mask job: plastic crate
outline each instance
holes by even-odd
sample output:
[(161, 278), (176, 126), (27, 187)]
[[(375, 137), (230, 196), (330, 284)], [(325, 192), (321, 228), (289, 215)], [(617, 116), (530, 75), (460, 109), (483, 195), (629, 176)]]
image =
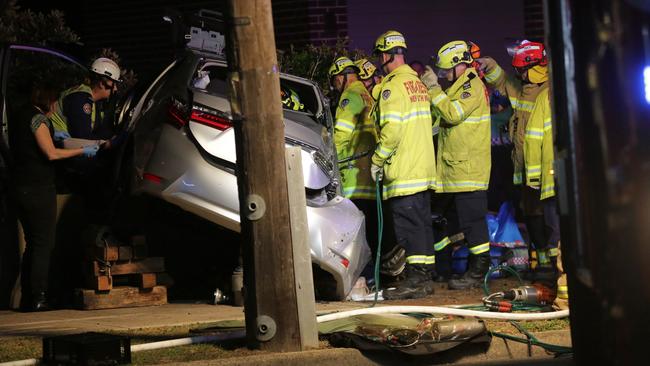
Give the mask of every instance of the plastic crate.
[(130, 337), (92, 332), (87, 333), (49, 337), (43, 338), (43, 363), (47, 365), (110, 365), (131, 364)]

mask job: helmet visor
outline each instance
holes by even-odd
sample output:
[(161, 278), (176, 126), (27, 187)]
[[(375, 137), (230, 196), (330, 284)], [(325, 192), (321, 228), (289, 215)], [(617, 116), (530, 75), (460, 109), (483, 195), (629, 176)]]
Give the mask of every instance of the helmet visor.
[(517, 47), (521, 46), (522, 42), (527, 42), (526, 40), (518, 39), (507, 39), (505, 42), (504, 46), (509, 56), (514, 57), (516, 53)]

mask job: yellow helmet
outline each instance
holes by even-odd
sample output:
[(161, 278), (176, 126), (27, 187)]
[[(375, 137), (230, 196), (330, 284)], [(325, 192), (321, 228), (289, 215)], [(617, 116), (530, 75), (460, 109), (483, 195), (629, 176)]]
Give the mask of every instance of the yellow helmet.
[(372, 77), (375, 73), (377, 69), (375, 65), (367, 59), (366, 58), (362, 58), (354, 62), (354, 63), (357, 67), (359, 70), (359, 78), (362, 80), (366, 80)]
[[(352, 60), (347, 57), (338, 57), (333, 63), (329, 69), (328, 73), (330, 77), (344, 73), (358, 72), (358, 67), (354, 64)], [(352, 72), (351, 70), (347, 68), (351, 68)]]
[(437, 54), (436, 67), (443, 69), (450, 69), (461, 63), (471, 64), (473, 61), (467, 43), (464, 41), (452, 41), (441, 47)]
[(378, 37), (375, 43), (374, 49), (374, 53), (403, 53), (407, 48), (406, 42), (404, 37), (401, 33), (394, 30), (389, 30), (383, 34)]

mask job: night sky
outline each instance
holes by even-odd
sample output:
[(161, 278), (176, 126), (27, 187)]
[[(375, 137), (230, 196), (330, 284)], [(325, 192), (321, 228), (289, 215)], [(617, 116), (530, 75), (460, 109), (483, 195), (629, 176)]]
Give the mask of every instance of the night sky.
[(473, 0), (406, 0), (401, 1), (387, 0), (348, 0), (348, 31), (352, 47), (370, 51), (378, 35), (389, 29), (394, 29), (404, 33), (408, 47), (408, 61), (417, 60), (428, 63), (431, 55), (435, 54), (442, 45), (453, 40), (471, 40), (480, 46), (483, 54), (492, 56), (503, 65), (509, 65), (510, 60), (504, 47), (505, 38), (521, 38), (524, 34), (524, 13), (522, 0), (498, 0), (489, 2)]
[[(409, 47), (407, 61), (418, 60), (428, 64), (431, 56), (446, 42), (459, 39), (474, 41), (481, 47), (483, 54), (492, 56), (505, 66), (511, 61), (504, 48), (505, 38), (522, 38), (524, 33), (524, 2), (520, 0), (499, 0), (488, 2), (473, 0), (405, 0), (397, 2), (393, 0), (348, 0), (348, 32), (351, 48), (365, 49), (369, 54), (378, 35), (389, 29), (398, 30), (405, 35)], [(169, 43), (162, 42), (169, 37), (160, 20), (164, 5), (181, 8), (191, 3), (220, 4), (222, 0), (182, 2), (171, 0), (145, 0), (139, 3), (139, 8), (150, 9), (144, 13), (140, 13), (143, 37), (147, 33), (151, 40), (144, 43), (144, 37), (135, 42), (140, 34), (125, 34), (119, 27), (120, 21), (133, 21), (134, 13), (128, 11), (130, 2), (125, 0), (115, 0), (109, 4), (122, 9), (116, 13), (112, 9), (109, 15), (103, 16), (102, 5), (93, 6), (76, 4), (65, 1), (48, 1), (22, 0), (18, 2), (22, 7), (40, 11), (56, 8), (64, 11), (67, 24), (80, 34), (87, 48), (110, 47), (122, 55), (127, 67), (134, 68), (144, 80), (154, 76), (166, 65), (171, 54)], [(94, 9), (90, 18), (81, 18), (90, 9)], [(93, 29), (92, 34), (84, 35), (84, 28)], [(109, 41), (105, 34), (114, 34), (114, 41)], [(89, 8), (82, 11), (83, 6)]]

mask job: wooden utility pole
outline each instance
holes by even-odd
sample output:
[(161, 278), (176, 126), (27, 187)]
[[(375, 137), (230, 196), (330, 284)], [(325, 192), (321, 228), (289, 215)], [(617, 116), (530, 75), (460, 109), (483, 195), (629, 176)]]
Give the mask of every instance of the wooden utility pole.
[(244, 297), (247, 338), (250, 347), (274, 351), (295, 351), (303, 349), (297, 300), (285, 159), (284, 127), (277, 60), (270, 0), (228, 0), (228, 61), (231, 72), (231, 108), (235, 123), (237, 154), (237, 170), (243, 242), (244, 282)]

